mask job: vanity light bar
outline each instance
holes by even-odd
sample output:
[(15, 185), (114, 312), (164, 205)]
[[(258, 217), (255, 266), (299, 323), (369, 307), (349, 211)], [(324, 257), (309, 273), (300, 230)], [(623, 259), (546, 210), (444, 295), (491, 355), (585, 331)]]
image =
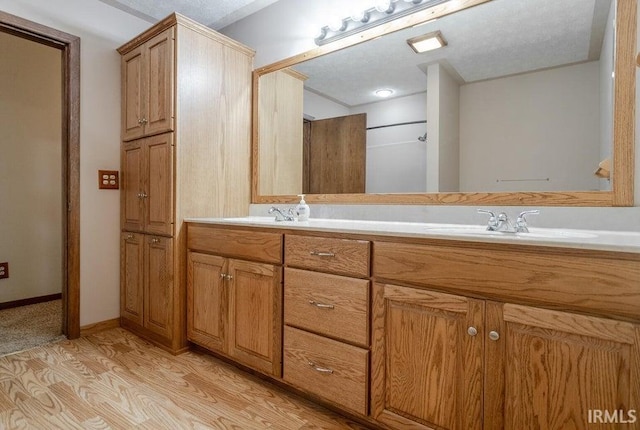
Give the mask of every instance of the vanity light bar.
[(399, 1), (395, 1), (389, 1), (386, 9), (378, 5), (371, 8), (356, 16), (347, 17), (342, 19), (342, 25), (337, 25), (334, 23), (325, 26), (320, 29), (320, 35), (314, 39), (317, 46), (321, 46), (371, 28), (437, 5), (451, 0), (437, 0)]

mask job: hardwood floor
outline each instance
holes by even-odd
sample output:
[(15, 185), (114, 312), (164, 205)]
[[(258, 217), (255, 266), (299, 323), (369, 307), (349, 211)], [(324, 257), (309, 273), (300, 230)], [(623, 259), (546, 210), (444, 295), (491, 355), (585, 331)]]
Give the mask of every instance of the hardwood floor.
[(166, 353), (125, 330), (118, 327), (75, 340), (56, 343), (0, 358), (0, 429), (264, 429), (365, 429), (359, 425), (205, 354), (190, 352), (177, 356)]

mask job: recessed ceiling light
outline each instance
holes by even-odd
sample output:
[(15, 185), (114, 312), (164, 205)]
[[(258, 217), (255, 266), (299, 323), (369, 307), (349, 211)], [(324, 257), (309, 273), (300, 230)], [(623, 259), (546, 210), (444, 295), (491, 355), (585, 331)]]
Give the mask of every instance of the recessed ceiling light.
[(375, 95), (379, 97), (384, 98), (391, 96), (394, 92), (392, 89), (379, 89), (375, 91)]
[(421, 53), (440, 48), (447, 45), (447, 43), (440, 31), (437, 31), (429, 33), (406, 40), (407, 42), (416, 53)]

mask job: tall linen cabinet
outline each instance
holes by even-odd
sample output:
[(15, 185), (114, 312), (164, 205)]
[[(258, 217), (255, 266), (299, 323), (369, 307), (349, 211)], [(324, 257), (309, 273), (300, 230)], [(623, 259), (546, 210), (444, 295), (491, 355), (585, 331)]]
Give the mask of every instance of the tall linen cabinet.
[(169, 351), (179, 353), (187, 347), (186, 332), (186, 226), (182, 219), (189, 217), (226, 217), (247, 215), (250, 197), (251, 75), (254, 51), (204, 26), (178, 14), (172, 14), (118, 49), (122, 60), (121, 230), (121, 325)]

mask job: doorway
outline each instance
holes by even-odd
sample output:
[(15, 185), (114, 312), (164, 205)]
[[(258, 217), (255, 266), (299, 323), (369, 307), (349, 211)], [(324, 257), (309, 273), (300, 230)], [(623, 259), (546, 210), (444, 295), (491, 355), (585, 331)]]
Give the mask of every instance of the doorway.
[(62, 332), (70, 339), (80, 337), (79, 310), (80, 266), (80, 228), (79, 224), (80, 198), (79, 190), (80, 182), (79, 134), (80, 126), (80, 38), (0, 11), (0, 32), (6, 33), (33, 41), (60, 50), (62, 59), (61, 79), (62, 83), (61, 119), (62, 155), (62, 232), (63, 238), (62, 267)]

